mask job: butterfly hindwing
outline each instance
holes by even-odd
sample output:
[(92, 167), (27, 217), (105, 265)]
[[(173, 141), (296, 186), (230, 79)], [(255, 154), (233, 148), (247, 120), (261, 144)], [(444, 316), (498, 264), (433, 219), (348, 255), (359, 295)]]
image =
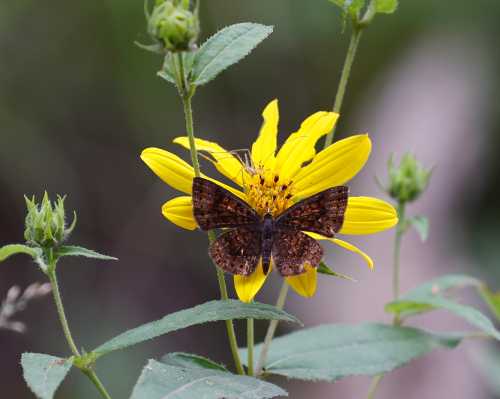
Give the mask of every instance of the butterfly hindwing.
[(193, 181), (193, 188), (192, 192), (194, 217), (199, 226), (203, 230), (209, 230), (217, 228), (221, 228), (234, 227), (248, 225), (254, 225), (259, 223), (259, 218), (255, 211), (247, 204), (230, 192), (218, 185), (206, 179), (199, 177), (195, 177)]
[(278, 216), (276, 220), (276, 224), (278, 228), (286, 228), (317, 233), (329, 237), (333, 237), (341, 228), (344, 220), (344, 216), (347, 205), (348, 195), (348, 188), (345, 186), (338, 186), (323, 191), (297, 203)]
[(212, 243), (209, 249), (209, 254), (216, 265), (223, 270), (232, 274), (236, 274), (246, 276), (250, 275), (255, 269), (261, 257), (262, 248), (261, 247), (261, 235), (259, 231), (250, 228), (240, 227), (223, 233)]
[(272, 251), (272, 257), (274, 264), (281, 275), (285, 277), (301, 274), (305, 272), (305, 264), (307, 263), (316, 268), (321, 261), (323, 254), (323, 249), (314, 239), (305, 234), (300, 231), (294, 231), (290, 230), (278, 232), (274, 240)]

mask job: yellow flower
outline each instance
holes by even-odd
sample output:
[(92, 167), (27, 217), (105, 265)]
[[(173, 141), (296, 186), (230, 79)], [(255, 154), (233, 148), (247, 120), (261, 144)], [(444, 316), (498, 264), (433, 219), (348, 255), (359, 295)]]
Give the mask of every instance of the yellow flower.
[[(251, 162), (243, 166), (240, 158), (215, 143), (199, 139), (196, 140), (197, 150), (208, 155), (219, 172), (241, 188), (237, 189), (203, 175), (230, 191), (248, 203), (261, 215), (269, 212), (277, 216), (297, 201), (334, 186), (343, 185), (358, 173), (366, 162), (371, 150), (371, 140), (367, 134), (355, 135), (337, 142), (316, 154), (315, 146), (318, 140), (332, 129), (339, 115), (331, 112), (317, 112), (307, 118), (295, 133), (291, 134), (277, 152), (277, 138), (279, 114), (277, 99), (267, 105), (263, 112), (264, 121), (258, 137), (251, 147)], [(193, 214), (191, 193), (194, 170), (190, 165), (174, 154), (158, 148), (146, 148), (140, 156), (157, 176), (170, 186), (189, 195), (177, 197), (165, 203), (162, 208), (163, 215), (173, 223), (186, 229), (193, 230), (197, 227)], [(388, 203), (377, 198), (349, 196), (343, 225), (338, 234), (345, 235), (373, 234), (392, 227), (398, 222), (396, 210)], [(251, 276), (234, 276), (235, 288), (239, 298), (246, 302), (251, 301), (263, 285), (266, 278), (260, 264)], [(315, 293), (317, 280), (317, 269), (309, 266), (306, 273), (286, 278), (289, 285), (300, 295), (310, 297)], [(369, 267), (373, 269), (373, 261), (369, 256), (352, 244), (338, 238), (329, 238), (307, 232), (317, 240), (327, 240), (345, 249), (361, 255)], [(189, 149), (187, 137), (178, 137), (173, 142)]]

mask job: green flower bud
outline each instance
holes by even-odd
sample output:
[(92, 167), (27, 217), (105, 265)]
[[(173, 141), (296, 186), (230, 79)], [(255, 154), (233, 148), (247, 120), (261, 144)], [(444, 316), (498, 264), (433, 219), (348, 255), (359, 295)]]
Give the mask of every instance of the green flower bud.
[(166, 49), (173, 52), (186, 51), (193, 49), (198, 38), (200, 29), (199, 24), (199, 19), (196, 10), (190, 10), (189, 1), (161, 0), (157, 0), (152, 13), (148, 20), (148, 31), (154, 38), (163, 44)]
[(65, 215), (64, 202), (65, 198), (58, 195), (56, 201), (51, 202), (46, 191), (40, 204), (37, 203), (34, 196), (30, 199), (25, 196), (27, 208), (27, 213), (25, 221), (25, 229), (24, 236), (27, 243), (33, 245), (45, 248), (55, 247), (66, 240), (75, 227), (77, 218), (75, 213), (71, 225), (67, 228)]
[(388, 164), (389, 182), (389, 186), (387, 189), (389, 195), (401, 203), (411, 202), (417, 199), (426, 189), (428, 185), (432, 171), (424, 168), (415, 158), (412, 154), (408, 153), (403, 156), (398, 167), (394, 165), (392, 157), (389, 160)]

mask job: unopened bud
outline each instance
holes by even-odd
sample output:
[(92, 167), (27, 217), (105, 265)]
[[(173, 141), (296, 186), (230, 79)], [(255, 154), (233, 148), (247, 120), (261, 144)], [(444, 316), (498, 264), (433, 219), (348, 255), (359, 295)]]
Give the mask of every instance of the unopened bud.
[(66, 223), (64, 204), (65, 197), (57, 196), (57, 201), (51, 202), (46, 192), (41, 203), (37, 203), (34, 196), (32, 199), (25, 197), (27, 208), (27, 214), (25, 222), (25, 231), (24, 235), (28, 244), (39, 246), (45, 248), (56, 246), (66, 240), (76, 225), (76, 213), (69, 228)]
[(165, 49), (173, 52), (186, 51), (193, 49), (198, 38), (200, 29), (199, 24), (199, 20), (196, 9), (191, 11), (189, 1), (171, 0), (157, 0), (154, 8), (148, 20), (148, 31), (155, 39), (162, 43)]
[(408, 153), (402, 157), (399, 166), (395, 166), (392, 157), (388, 161), (389, 183), (388, 192), (393, 198), (402, 203), (411, 202), (417, 199), (426, 189), (428, 185), (432, 171), (423, 167), (412, 154)]

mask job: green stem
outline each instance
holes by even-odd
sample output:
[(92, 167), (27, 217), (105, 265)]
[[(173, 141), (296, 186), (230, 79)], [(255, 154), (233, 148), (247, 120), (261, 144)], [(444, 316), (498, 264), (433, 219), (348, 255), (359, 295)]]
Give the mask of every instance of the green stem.
[[(191, 159), (195, 175), (197, 177), (201, 175), (200, 168), (196, 146), (194, 131), (192, 105), (191, 101), (194, 94), (194, 87), (190, 86), (185, 77), (185, 69), (182, 54), (180, 53), (177, 58), (178, 62), (177, 85), (184, 109), (185, 122), (189, 143)], [(226, 320), (225, 323), (231, 351), (237, 373), (243, 375), (245, 374), (238, 351), (238, 346), (234, 326), (232, 320)], [(226, 301), (229, 297), (227, 287), (225, 280), (224, 272), (215, 266), (216, 268), (221, 299)], [(208, 231), (209, 242), (212, 243), (216, 238), (215, 231)]]
[[(279, 322), (278, 320), (272, 320), (269, 324), (264, 341), (257, 365), (255, 371), (255, 375), (260, 375), (265, 364), (270, 345), (274, 336), (277, 327)], [(281, 310), (283, 309), (285, 304), (287, 295), (289, 290), (289, 284), (284, 280), (276, 303), (276, 307)]]
[[(238, 345), (235, 332), (234, 325), (232, 320), (226, 320), (225, 322), (230, 348), (235, 366), (237, 373), (241, 375), (245, 375), (245, 371), (244, 371), (238, 350)], [(219, 288), (222, 300), (226, 300), (229, 298), (228, 293), (227, 287), (225, 279), (224, 272), (215, 265), (214, 266), (216, 269)], [(209, 242), (212, 243), (216, 239), (216, 235), (214, 231), (208, 231)]]
[[(65, 337), (69, 347), (74, 356), (80, 358), (81, 356), (78, 350), (71, 333), (65, 312), (60, 291), (56, 273), (56, 266), (55, 262), (50, 265), (47, 273), (51, 286), (54, 300)], [(81, 370), (90, 380), (95, 386), (104, 399), (111, 399), (111, 397), (93, 370), (89, 368), (81, 369)]]
[(55, 265), (50, 267), (52, 270), (48, 272), (48, 277), (51, 284), (54, 301), (56, 306), (60, 322), (67, 342), (70, 349), (74, 356), (80, 357), (80, 355), (71, 333), (68, 322), (66, 317), (64, 308), (61, 296), (58, 282), (55, 270)]
[(400, 293), (400, 258), (402, 237), (404, 233), (406, 221), (405, 218), (405, 203), (399, 203), (397, 209), (399, 221), (396, 227), (395, 240), (393, 258), (393, 300), (398, 300)]
[[(398, 216), (399, 220), (396, 229), (394, 246), (393, 259), (393, 300), (398, 300), (400, 293), (400, 259), (402, 239), (405, 231), (406, 221), (405, 215), (406, 205), (404, 202), (400, 202), (397, 207)], [(368, 394), (367, 399), (374, 399), (376, 391), (384, 375), (381, 374), (374, 377), (371, 382)], [(393, 325), (397, 326), (401, 325), (402, 321), (398, 313), (396, 313), (393, 320)]]
[(253, 377), (254, 373), (254, 319), (252, 318), (248, 318), (247, 321), (247, 361), (248, 375)]
[(179, 67), (179, 80), (178, 85), (181, 98), (183, 103), (186, 129), (188, 137), (192, 164), (196, 177), (200, 177), (200, 167), (195, 142), (193, 118), (192, 106), (192, 102), (191, 102), (194, 92), (188, 85), (185, 78), (185, 71), (182, 53), (179, 53), (178, 57)]
[(383, 375), (377, 375), (372, 379), (367, 397), (367, 399), (374, 399), (375, 395), (375, 393), (383, 377)]
[(96, 374), (92, 369), (88, 368), (81, 371), (92, 381), (92, 382), (95, 386), (104, 399), (111, 399), (111, 397), (100, 380)]
[[(364, 28), (364, 24), (359, 26), (354, 26), (352, 32), (346, 56), (334, 102), (333, 112), (338, 113), (340, 112), (344, 98), (348, 82), (352, 67), (359, 44), (360, 39)], [(325, 141), (324, 148), (328, 147), (332, 143), (335, 132), (335, 127), (327, 134)]]

